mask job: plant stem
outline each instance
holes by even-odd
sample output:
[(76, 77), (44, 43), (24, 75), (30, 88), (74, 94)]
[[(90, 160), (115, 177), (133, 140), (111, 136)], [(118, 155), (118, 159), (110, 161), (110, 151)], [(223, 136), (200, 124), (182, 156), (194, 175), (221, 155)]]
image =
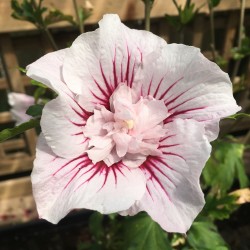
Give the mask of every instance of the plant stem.
[(74, 7), (77, 21), (79, 28), (79, 30), (81, 34), (84, 33), (84, 29), (82, 21), (79, 14), (77, 0), (73, 0)]
[(243, 140), (243, 144), (248, 144), (250, 140), (250, 129), (246, 135)]
[(211, 0), (207, 0), (208, 5), (209, 9), (210, 19), (210, 29), (211, 41), (210, 45), (212, 54), (213, 61), (217, 60), (216, 59), (216, 55), (215, 42), (215, 36), (214, 19), (214, 10), (212, 5), (210, 1)]
[(179, 31), (179, 42), (180, 44), (184, 44), (184, 34), (185, 26), (182, 25), (182, 26)]
[(58, 50), (58, 48), (52, 35), (51, 34), (51, 33), (47, 27), (44, 27), (42, 30), (44, 31), (49, 41), (50, 42), (53, 49), (53, 50), (57, 51), (55, 50)]
[(144, 0), (145, 8), (145, 30), (150, 31), (150, 13), (152, 8), (153, 2), (153, 0)]
[[(246, 1), (245, 0), (241, 0), (241, 5), (240, 20), (239, 27), (238, 42), (237, 47), (240, 48), (241, 46), (243, 36), (244, 26), (244, 21), (245, 9), (245, 5)], [(232, 76), (231, 78), (233, 83), (235, 82), (235, 79), (237, 75), (239, 68), (241, 60), (237, 60), (235, 63), (233, 71)]]

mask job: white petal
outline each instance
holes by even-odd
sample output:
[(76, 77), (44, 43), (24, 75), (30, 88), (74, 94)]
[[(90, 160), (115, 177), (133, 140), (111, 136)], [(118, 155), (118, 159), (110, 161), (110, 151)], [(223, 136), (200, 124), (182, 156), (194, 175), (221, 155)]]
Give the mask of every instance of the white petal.
[(102, 213), (112, 213), (127, 209), (137, 200), (141, 199), (145, 191), (145, 177), (140, 169), (134, 169), (130, 170), (126, 167), (120, 164), (116, 164), (112, 167), (107, 167), (103, 162), (93, 165), (86, 154), (71, 160), (64, 159), (56, 156), (47, 145), (42, 134), (38, 141), (36, 159), (34, 163), (34, 168), (32, 174), (33, 191), (38, 211), (40, 217), (45, 219), (53, 223), (57, 223), (61, 219), (69, 212), (73, 209), (79, 208), (83, 208), (96, 210)]
[(64, 58), (66, 53), (68, 49), (64, 49), (55, 52), (49, 53), (45, 55), (36, 61), (31, 64), (27, 66), (27, 76), (28, 76), (33, 79), (44, 84), (48, 87), (52, 89), (59, 94), (65, 93), (71, 96), (71, 92), (66, 85), (62, 76), (62, 67)]
[(74, 100), (60, 96), (46, 104), (43, 110), (41, 121), (41, 128), (47, 142), (52, 149), (55, 154), (61, 157), (67, 158), (71, 158), (76, 157), (82, 154), (86, 150), (88, 142), (86, 138), (83, 133), (83, 129), (89, 116)]
[[(222, 71), (217, 65), (204, 57), (197, 48), (183, 45), (173, 44), (168, 44), (162, 51), (162, 55), (154, 61), (148, 63), (145, 67), (144, 72), (144, 76), (143, 95), (151, 95), (157, 99), (163, 99), (171, 115), (167, 118), (166, 122), (173, 120), (175, 118), (191, 118), (204, 123), (212, 121), (218, 121), (219, 119), (235, 113), (240, 110), (235, 101), (232, 94), (232, 85), (227, 74)], [(215, 135), (212, 135), (213, 130), (206, 132), (215, 139)], [(210, 126), (206, 127), (209, 131)]]
[(154, 220), (160, 224), (163, 229), (169, 232), (174, 232), (185, 233), (189, 228), (195, 218), (201, 210), (204, 204), (204, 198), (199, 183), (199, 178), (203, 167), (210, 154), (211, 147), (204, 135), (203, 125), (193, 120), (182, 120), (178, 119), (166, 126), (170, 133), (162, 140), (160, 147), (164, 155), (160, 157), (149, 157), (143, 164), (141, 168), (144, 169), (147, 180), (147, 192), (145, 196), (127, 211), (122, 212), (123, 215), (128, 214), (135, 214), (143, 210), (147, 212)]
[(69, 87), (73, 92), (84, 96), (85, 100), (85, 109), (92, 111), (97, 102), (107, 107), (109, 106), (109, 99), (113, 92), (120, 83), (125, 83), (130, 86), (138, 84), (138, 79), (135, 79), (138, 68), (142, 68), (147, 56), (161, 49), (167, 42), (149, 32), (144, 31), (132, 30), (123, 25), (117, 15), (105, 15), (99, 23), (100, 28), (93, 32), (84, 33), (76, 39), (72, 46), (68, 51), (63, 66), (63, 75), (66, 82)]

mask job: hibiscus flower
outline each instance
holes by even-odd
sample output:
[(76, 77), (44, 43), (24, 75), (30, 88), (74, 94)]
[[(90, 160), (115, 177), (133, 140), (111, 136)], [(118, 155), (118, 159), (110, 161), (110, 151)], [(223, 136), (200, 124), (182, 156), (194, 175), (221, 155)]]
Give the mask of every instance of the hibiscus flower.
[(130, 29), (121, 23), (118, 15), (105, 15), (99, 23), (100, 28), (92, 32), (80, 35), (69, 48), (48, 54), (27, 67), (27, 75), (53, 89), (58, 93), (58, 97), (45, 105), (41, 120), (42, 132), (39, 139), (32, 177), (33, 191), (40, 217), (55, 224), (73, 209), (82, 208), (96, 210), (105, 214), (117, 212), (123, 215), (134, 215), (141, 211), (145, 211), (168, 232), (186, 232), (204, 205), (204, 199), (199, 182), (199, 177), (211, 150), (210, 142), (218, 136), (220, 118), (235, 114), (239, 109), (232, 95), (232, 87), (228, 75), (220, 70), (218, 66), (204, 57), (197, 48), (178, 44), (168, 44), (161, 38), (149, 32)]

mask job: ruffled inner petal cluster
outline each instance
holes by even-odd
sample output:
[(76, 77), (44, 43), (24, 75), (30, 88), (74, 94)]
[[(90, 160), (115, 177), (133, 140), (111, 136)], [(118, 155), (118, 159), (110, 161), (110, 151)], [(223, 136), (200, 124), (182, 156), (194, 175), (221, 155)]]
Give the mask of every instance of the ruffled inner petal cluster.
[(163, 101), (160, 101), (148, 96), (144, 98), (143, 97), (137, 98), (133, 90), (124, 84), (120, 84), (114, 92), (110, 99), (110, 111), (103, 106), (99, 106), (94, 110), (94, 114), (88, 119), (86, 125), (83, 130), (84, 134), (89, 140), (89, 147), (87, 151), (89, 158), (95, 163), (103, 161), (109, 166), (120, 161), (125, 165), (131, 168), (139, 167), (146, 159), (148, 155), (155, 156), (160, 156), (162, 152), (158, 149), (160, 140), (167, 132), (163, 125), (163, 121), (168, 117), (168, 111)]

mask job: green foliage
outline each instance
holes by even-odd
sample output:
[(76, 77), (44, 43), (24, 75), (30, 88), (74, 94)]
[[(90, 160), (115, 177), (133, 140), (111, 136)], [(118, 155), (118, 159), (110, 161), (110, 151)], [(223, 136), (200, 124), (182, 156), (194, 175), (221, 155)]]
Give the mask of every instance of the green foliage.
[[(20, 4), (18, 0), (11, 0), (11, 6), (13, 11), (12, 13), (12, 17), (16, 19), (21, 20), (27, 21), (32, 23), (38, 28), (43, 30), (47, 28), (47, 26), (58, 22), (65, 21), (66, 21), (75, 26), (77, 26), (77, 25), (74, 19), (71, 15), (67, 15), (61, 12), (60, 10), (56, 9), (50, 10), (46, 7), (42, 6), (42, 4), (43, 0), (39, 0), (39, 2), (37, 5), (36, 0), (23, 0)], [(82, 12), (82, 17), (86, 19), (87, 13), (86, 11), (80, 10), (81, 14)]]
[(214, 8), (215, 7), (219, 5), (221, 1), (222, 0), (209, 0), (209, 2), (210, 6)]
[(91, 11), (84, 9), (86, 8), (80, 7), (79, 6), (78, 13), (80, 19), (80, 23), (84, 23), (87, 18), (91, 16)]
[(77, 26), (76, 22), (75, 22), (73, 17), (70, 15), (66, 15), (59, 10), (57, 9), (53, 9), (55, 10), (49, 10), (49, 12), (45, 18), (44, 17), (44, 22), (47, 27), (48, 25), (63, 21), (67, 21), (68, 22), (74, 26)]
[(30, 121), (20, 124), (20, 125), (10, 129), (5, 129), (1, 131), (0, 132), (0, 142), (2, 142), (6, 140), (22, 133), (32, 128), (38, 127), (40, 125), (40, 121), (36, 119), (31, 119)]
[(94, 241), (97, 244), (102, 245), (102, 240), (104, 236), (104, 229), (103, 222), (104, 216), (101, 214), (97, 212), (96, 212), (92, 214), (89, 220), (89, 229)]
[(182, 28), (193, 20), (197, 14), (199, 10), (202, 6), (195, 8), (195, 4), (190, 1), (192, 0), (186, 0), (185, 6), (182, 9), (182, 6), (177, 4), (176, 0), (172, 0), (178, 12), (178, 16), (173, 16), (166, 14), (165, 16), (169, 23), (173, 26), (178, 30), (181, 30)]
[(27, 109), (26, 114), (27, 114), (33, 117), (38, 117), (42, 115), (42, 111), (44, 107), (44, 105), (36, 104), (31, 106)]
[(238, 204), (237, 206), (236, 203), (237, 197), (233, 195), (226, 195), (223, 197), (221, 197), (219, 198), (211, 194), (208, 194), (206, 198), (206, 203), (204, 208), (202, 212), (202, 216), (207, 218), (211, 218), (213, 220), (222, 220), (227, 219), (231, 216), (229, 215), (238, 208)]
[(244, 113), (237, 113), (228, 117), (225, 118), (230, 119), (237, 120), (239, 118), (244, 118), (242, 117), (250, 118), (250, 114)]
[(218, 55), (217, 55), (215, 59), (216, 64), (220, 67), (222, 68), (226, 66), (227, 66), (228, 62), (227, 60), (222, 57)]
[(19, 71), (25, 74), (26, 74), (27, 70), (21, 67), (18, 67)]
[(245, 36), (242, 40), (241, 43), (241, 47), (236, 47), (232, 48), (231, 53), (232, 51), (233, 58), (236, 60), (240, 60), (244, 58), (245, 57), (250, 55), (250, 38)]
[(159, 225), (155, 222), (145, 213), (141, 213), (137, 215), (129, 218), (123, 223), (124, 233), (123, 238), (125, 239), (124, 246), (122, 249), (127, 250), (149, 250), (156, 249), (154, 250), (161, 249), (170, 250), (172, 249), (166, 233), (161, 229)]
[(44, 26), (43, 19), (43, 15), (47, 10), (47, 8), (43, 7), (42, 8), (42, 4), (43, 0), (39, 0), (39, 2), (37, 5), (36, 0), (23, 0), (20, 4), (18, 0), (11, 0), (11, 6), (13, 11), (12, 16), (12, 17), (16, 19), (21, 20), (27, 21), (32, 23), (39, 28), (43, 28)]
[(245, 187), (249, 184), (248, 178), (245, 172), (243, 159), (243, 155), (245, 147), (244, 144), (236, 143), (221, 141), (216, 141), (213, 146), (213, 152), (204, 169), (202, 175), (205, 182), (205, 186), (208, 186), (221, 193), (224, 194), (230, 189), (235, 179), (238, 179), (241, 188)]
[(229, 249), (226, 244), (225, 242), (218, 232), (216, 227), (212, 222), (203, 220), (204, 221), (195, 221), (192, 226), (187, 235), (187, 240), (188, 244), (192, 247), (193, 250), (227, 250)]

